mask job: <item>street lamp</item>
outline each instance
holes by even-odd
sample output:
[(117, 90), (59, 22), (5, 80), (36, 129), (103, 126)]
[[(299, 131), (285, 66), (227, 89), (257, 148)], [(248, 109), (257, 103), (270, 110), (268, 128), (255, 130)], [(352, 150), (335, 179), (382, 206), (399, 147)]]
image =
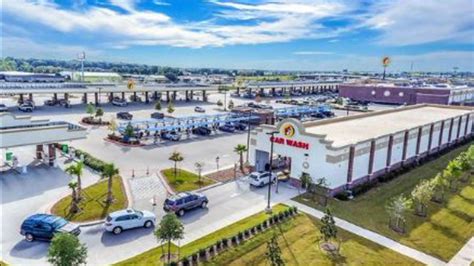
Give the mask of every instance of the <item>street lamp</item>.
[(271, 144), (270, 154), (269, 165), (269, 176), (268, 191), (267, 206), (265, 210), (267, 213), (271, 213), (272, 211), (270, 205), (271, 190), (272, 172), (273, 155), (274, 135), (280, 132), (276, 131), (273, 131), (271, 132), (267, 132), (266, 134), (271, 136), (270, 140)]
[(252, 112), (251, 109), (249, 109), (248, 114), (248, 125), (247, 144), (246, 161), (248, 164), (249, 160), (249, 154), (250, 146), (249, 148), (250, 142), (250, 141), (251, 123), (250, 125), (251, 116)]

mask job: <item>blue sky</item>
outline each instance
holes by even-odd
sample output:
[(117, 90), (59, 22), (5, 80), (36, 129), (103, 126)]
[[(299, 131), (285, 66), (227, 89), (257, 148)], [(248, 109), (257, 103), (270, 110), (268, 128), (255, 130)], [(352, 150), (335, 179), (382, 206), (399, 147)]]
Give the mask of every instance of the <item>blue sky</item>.
[(380, 71), (382, 56), (390, 56), (392, 60), (391, 71), (412, 70), (439, 71), (451, 70), (455, 66), (462, 70), (474, 71), (474, 0), (382, 0), (376, 1), (320, 0), (87, 0), (2, 0), (2, 56), (67, 59), (73, 59), (80, 51), (85, 51), (89, 60), (102, 60), (186, 67), (215, 67), (249, 69), (290, 70), (357, 70)]

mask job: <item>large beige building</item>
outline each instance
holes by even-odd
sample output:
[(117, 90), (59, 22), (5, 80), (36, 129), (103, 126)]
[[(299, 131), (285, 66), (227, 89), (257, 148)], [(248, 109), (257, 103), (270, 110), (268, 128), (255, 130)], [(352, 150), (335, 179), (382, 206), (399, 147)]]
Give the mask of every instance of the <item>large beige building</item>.
[[(297, 179), (304, 173), (309, 174), (313, 179), (326, 178), (330, 188), (334, 192), (351, 187), (358, 183), (364, 182), (429, 154), (435, 153), (463, 139), (473, 137), (474, 108), (437, 105), (416, 105), (407, 107), (305, 123), (292, 119), (283, 120), (275, 126), (269, 125), (264, 125), (256, 129), (251, 135), (250, 156), (250, 162), (259, 172), (268, 169), (269, 155), (272, 139), (274, 144), (274, 155), (285, 157), (291, 162), (290, 171), (290, 176)], [(275, 132), (273, 139), (266, 133)]]

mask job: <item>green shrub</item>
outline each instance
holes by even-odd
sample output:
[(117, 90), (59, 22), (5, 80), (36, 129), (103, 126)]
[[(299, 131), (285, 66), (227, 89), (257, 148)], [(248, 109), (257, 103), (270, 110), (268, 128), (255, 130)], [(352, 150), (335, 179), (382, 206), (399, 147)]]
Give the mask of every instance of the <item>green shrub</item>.
[(103, 171), (104, 165), (107, 164), (103, 161), (94, 157), (88, 153), (78, 149), (76, 149), (75, 152), (75, 156), (79, 158), (81, 158), (81, 154), (82, 155), (84, 160), (84, 164), (89, 167), (96, 171), (101, 172)]

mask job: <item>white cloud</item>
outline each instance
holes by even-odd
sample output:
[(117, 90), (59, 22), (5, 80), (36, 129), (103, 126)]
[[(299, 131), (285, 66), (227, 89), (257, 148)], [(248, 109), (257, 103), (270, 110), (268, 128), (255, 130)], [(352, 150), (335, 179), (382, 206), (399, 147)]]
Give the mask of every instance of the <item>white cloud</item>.
[(397, 46), (402, 45), (410, 45), (428, 43), (439, 41), (451, 41), (465, 43), (470, 43), (474, 42), (474, 14), (473, 16), (474, 2), (471, 0), (452, 0), (448, 1), (430, 0), (425, 0), (421, 1), (417, 0), (391, 0), (376, 3), (371, 10), (372, 15), (366, 20), (365, 25), (381, 32), (381, 35), (378, 40), (380, 44)]
[(161, 6), (170, 6), (171, 4), (167, 2), (160, 0), (155, 0), (152, 2), (156, 5)]
[[(289, 41), (304, 38), (317, 38), (332, 37), (339, 34), (326, 29), (317, 22), (321, 19), (334, 16), (346, 10), (344, 5), (338, 2), (312, 1), (281, 1), (271, 2), (254, 5), (237, 3), (215, 1), (211, 2), (224, 9), (220, 14), (221, 18), (228, 16), (240, 20), (243, 14), (247, 14), (257, 21), (252, 25), (243, 25), (226, 23), (216, 24), (214, 20), (183, 23), (177, 23), (168, 16), (162, 13), (136, 9), (136, 0), (108, 0), (110, 4), (127, 12), (116, 12), (109, 8), (95, 6), (79, 10), (71, 10), (62, 8), (50, 0), (18, 0), (3, 2), (3, 11), (19, 17), (24, 20), (42, 24), (57, 31), (68, 33), (83, 31), (98, 34), (103, 38), (109, 37), (117, 48), (132, 45), (163, 45), (198, 48), (206, 46), (220, 46), (240, 44), (256, 44)], [(158, 5), (166, 2), (157, 1)]]
[(68, 59), (75, 59), (78, 53), (84, 51), (89, 56), (96, 59), (100, 58), (105, 59), (102, 51), (82, 46), (74, 45), (62, 45), (46, 42), (36, 42), (27, 38), (15, 37), (2, 37), (2, 50), (4, 54), (8, 54), (8, 56), (15, 56), (23, 58), (36, 58), (41, 57), (41, 58)]
[(333, 52), (321, 51), (297, 51), (292, 53), (295, 55), (330, 55), (334, 54)]

